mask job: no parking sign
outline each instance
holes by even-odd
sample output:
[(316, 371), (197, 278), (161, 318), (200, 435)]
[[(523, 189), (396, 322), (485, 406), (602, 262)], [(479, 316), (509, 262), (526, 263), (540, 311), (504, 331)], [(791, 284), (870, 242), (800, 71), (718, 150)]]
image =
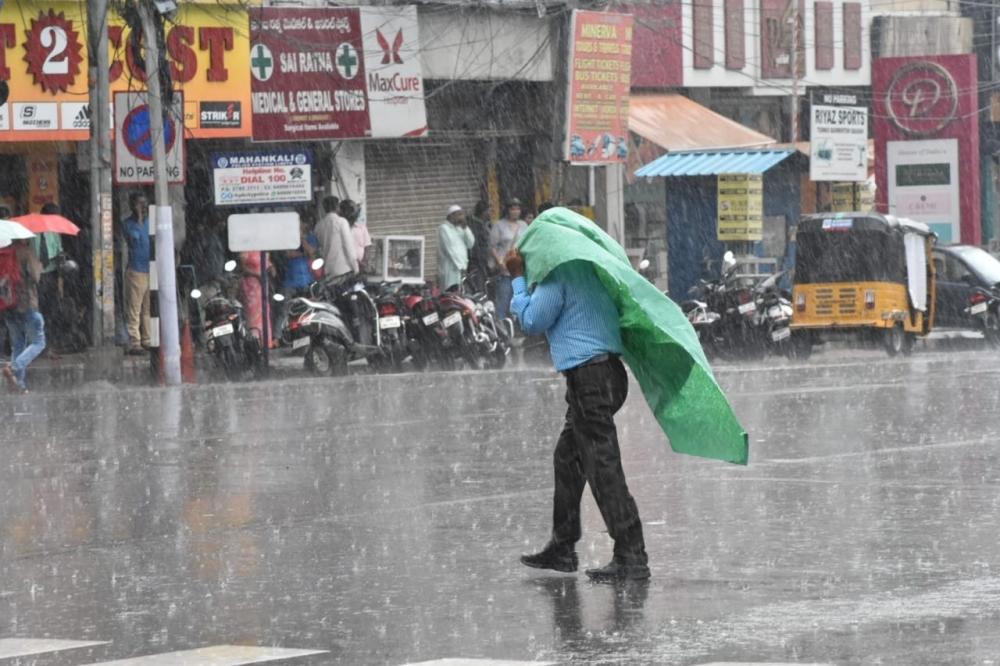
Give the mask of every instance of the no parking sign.
[[(151, 128), (147, 92), (116, 92), (114, 96), (115, 157), (114, 180), (116, 184), (148, 184), (154, 182), (153, 145), (154, 137)], [(165, 108), (163, 121), (166, 152), (168, 183), (185, 183), (184, 156), (183, 100), (181, 93), (175, 93), (171, 105)]]

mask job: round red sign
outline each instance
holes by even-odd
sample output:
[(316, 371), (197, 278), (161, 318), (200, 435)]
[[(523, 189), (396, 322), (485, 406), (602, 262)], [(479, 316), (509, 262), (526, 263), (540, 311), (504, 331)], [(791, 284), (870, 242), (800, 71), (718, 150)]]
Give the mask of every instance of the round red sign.
[(892, 122), (901, 130), (909, 135), (920, 136), (932, 135), (950, 124), (956, 117), (958, 105), (958, 90), (954, 77), (942, 66), (929, 60), (905, 64), (894, 75), (886, 93), (885, 104)]

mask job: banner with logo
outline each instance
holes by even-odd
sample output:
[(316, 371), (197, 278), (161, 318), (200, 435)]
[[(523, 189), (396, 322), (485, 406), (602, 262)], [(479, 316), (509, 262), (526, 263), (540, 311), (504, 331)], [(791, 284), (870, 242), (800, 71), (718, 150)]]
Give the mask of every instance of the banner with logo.
[(856, 94), (825, 94), (815, 93), (812, 99), (810, 133), (810, 181), (865, 181), (868, 176), (868, 110), (866, 106), (859, 106)]
[(46, 203), (59, 203), (59, 156), (54, 152), (44, 152), (32, 151), (27, 155), (25, 160), (28, 177), (28, 212), (39, 212)]
[(633, 17), (626, 14), (573, 10), (569, 58), (569, 82), (567, 95), (565, 159), (574, 163), (587, 164), (624, 163), (628, 156), (628, 119), (631, 70)]
[(719, 174), (717, 178), (717, 208), (718, 226), (717, 237), (719, 241), (755, 242), (763, 239), (763, 182), (761, 174)]
[(415, 7), (303, 9), (263, 8), (250, 11), (251, 40), (250, 64), (254, 122), (253, 141), (295, 141), (382, 137), (423, 136), (427, 131), (422, 75), (418, 57), (419, 39)]
[(312, 181), (311, 174), (312, 152), (300, 151), (243, 152), (233, 153), (217, 153), (212, 155), (214, 192), (216, 205), (225, 206), (307, 202), (312, 200)]
[[(10, 89), (9, 102), (0, 106), (0, 141), (80, 141), (88, 139), (91, 113), (88, 102), (88, 71), (85, 3), (38, 0), (6, 0), (0, 13), (0, 80), (7, 80)], [(184, 125), (188, 136), (195, 138), (250, 137), (250, 99), (249, 44), (246, 9), (239, 5), (204, 5), (181, 3), (175, 21), (166, 23), (166, 54), (175, 91), (185, 94)], [(108, 15), (111, 91), (144, 90), (146, 74), (128, 46), (131, 32), (115, 13)]]
[(941, 242), (981, 243), (981, 192), (977, 60), (975, 55), (936, 56), (879, 58), (872, 66), (873, 111), (876, 160), (876, 202), (879, 211), (912, 218), (927, 224), (938, 234)]

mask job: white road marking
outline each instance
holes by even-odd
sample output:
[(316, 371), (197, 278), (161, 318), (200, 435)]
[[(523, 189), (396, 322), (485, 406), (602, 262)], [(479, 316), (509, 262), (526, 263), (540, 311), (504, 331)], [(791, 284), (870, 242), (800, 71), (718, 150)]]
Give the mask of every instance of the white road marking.
[(325, 654), (327, 650), (288, 649), (284, 648), (230, 645), (217, 645), (209, 647), (102, 662), (90, 666), (190, 666), (194, 664), (201, 666), (236, 666), (282, 660), (286, 660), (314, 655)]
[(519, 661), (505, 660), (482, 659), (460, 658), (447, 658), (430, 661), (418, 662), (404, 664), (401, 666), (555, 666), (556, 662)]
[(102, 641), (82, 641), (74, 640), (18, 638), (1, 638), (0, 643), (0, 659), (9, 659), (26, 656), (43, 654), (103, 645), (107, 643)]
[(695, 666), (834, 666), (831, 664), (827, 664), (809, 663), (809, 664), (785, 662), (712, 662), (705, 664), (700, 664)]

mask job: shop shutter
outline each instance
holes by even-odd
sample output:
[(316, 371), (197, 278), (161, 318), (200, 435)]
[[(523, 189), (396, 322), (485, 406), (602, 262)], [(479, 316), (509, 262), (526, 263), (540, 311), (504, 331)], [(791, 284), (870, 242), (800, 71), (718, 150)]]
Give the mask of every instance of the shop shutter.
[(468, 216), (481, 196), (481, 170), (476, 159), (477, 144), (472, 142), (395, 141), (391, 142), (370, 142), (365, 145), (366, 197), (366, 218), (371, 236), (397, 235), (421, 235), (425, 237), (425, 280), (435, 280), (437, 273), (437, 227), (444, 222), (448, 206), (455, 204), (463, 206)]

